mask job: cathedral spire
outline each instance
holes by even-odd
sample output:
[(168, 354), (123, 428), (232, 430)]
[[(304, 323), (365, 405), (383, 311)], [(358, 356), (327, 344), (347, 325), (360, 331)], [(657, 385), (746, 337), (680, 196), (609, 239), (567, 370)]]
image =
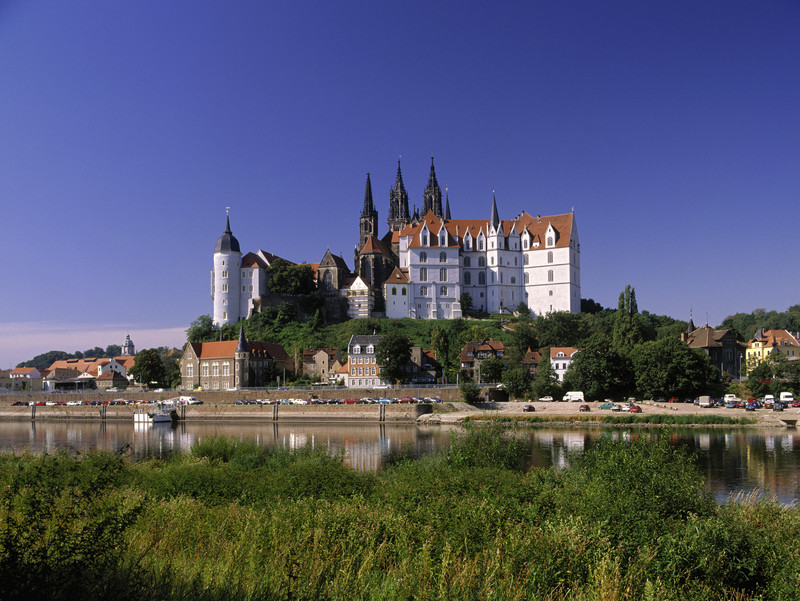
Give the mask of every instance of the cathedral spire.
[(387, 223), (390, 231), (396, 231), (400, 230), (410, 222), (408, 202), (408, 195), (404, 187), (400, 162), (398, 158), (398, 163), (396, 181), (394, 187), (390, 189), (389, 215)]
[(493, 198), (492, 205), (491, 216), (490, 220), (493, 228), (497, 231), (499, 224), (499, 219), (494, 190), (493, 193)]
[(245, 336), (243, 330), (243, 325), (244, 324), (240, 325), (240, 330), (238, 344), (235, 352), (240, 353), (247, 352)]
[(451, 219), (451, 215), (449, 201), (449, 194), (447, 190), (446, 188), (445, 203), (444, 219), (450, 221)]
[(370, 215), (375, 212), (371, 187), (370, 175), (368, 172), (367, 174), (365, 192), (364, 203), (361, 215), (366, 216)]
[(424, 216), (429, 210), (433, 212), (435, 216), (441, 218), (443, 217), (442, 206), (442, 198), (441, 191), (436, 178), (434, 163), (434, 158), (432, 155), (431, 160), (431, 165), (428, 184), (424, 194), (423, 210), (422, 211)]

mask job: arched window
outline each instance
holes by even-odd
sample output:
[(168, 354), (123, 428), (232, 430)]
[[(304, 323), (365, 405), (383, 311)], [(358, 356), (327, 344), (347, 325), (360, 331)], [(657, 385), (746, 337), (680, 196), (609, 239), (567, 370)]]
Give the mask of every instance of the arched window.
[(419, 256), (419, 259), (421, 263), (423, 263), (427, 262), (427, 253), (424, 251), (422, 251)]
[(481, 285), (485, 285), (486, 283), (485, 273), (484, 272), (480, 272), (478, 275), (478, 284)]
[(396, 295), (396, 287), (392, 287), (391, 289), (391, 293), (393, 296)]
[(553, 270), (548, 270), (548, 282), (553, 282), (554, 278), (554, 274)]
[(422, 296), (426, 296), (427, 294), (427, 288), (426, 286), (422, 286), (420, 289), (420, 295)]
[(493, 266), (495, 262), (494, 259), (493, 255), (491, 258), (490, 256), (490, 265), (492, 265)]
[(447, 269), (445, 268), (441, 268), (439, 273), (439, 277), (440, 281), (445, 282), (447, 281)]
[(529, 263), (529, 255), (525, 254), (524, 255), (524, 265), (528, 265)]
[(441, 287), (440, 288), (440, 296), (447, 296), (447, 287), (443, 286)]
[(547, 246), (549, 247), (553, 246), (553, 237), (551, 236), (550, 235), (547, 239)]
[(465, 272), (464, 277), (464, 281), (465, 285), (471, 285), (471, 273), (469, 272)]
[(464, 267), (470, 267), (471, 265), (471, 261), (469, 256), (465, 256), (467, 257), (464, 257)]
[(445, 252), (440, 252), (439, 257), (439, 262), (442, 263), (446, 262), (447, 260), (447, 256)]
[(483, 239), (479, 239), (478, 242), (478, 249), (479, 251), (483, 251), (484, 249), (484, 243)]
[(424, 281), (423, 282), (427, 281), (427, 269), (425, 268), (421, 268), (420, 271), (420, 281)]
[(331, 271), (326, 271), (323, 277), (323, 290), (328, 291), (333, 290), (333, 279)]
[(553, 263), (553, 253), (552, 251), (548, 251), (547, 260), (548, 263)]
[(406, 289), (404, 288), (401, 289), (401, 294), (402, 296), (406, 296)]
[(478, 266), (481, 267), (485, 267), (485, 257), (482, 257), (482, 256), (478, 258)]
[(516, 283), (516, 279), (513, 275), (510, 280), (511, 285)]

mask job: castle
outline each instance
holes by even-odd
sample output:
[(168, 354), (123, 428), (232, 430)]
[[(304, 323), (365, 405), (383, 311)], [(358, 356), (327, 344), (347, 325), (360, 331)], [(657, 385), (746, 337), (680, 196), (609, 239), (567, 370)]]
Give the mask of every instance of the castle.
[[(319, 264), (311, 264), (329, 314), (338, 317), (370, 317), (448, 319), (461, 317), (465, 311), (462, 302), (469, 302), (473, 311), (492, 313), (515, 311), (523, 302), (534, 316), (556, 311), (580, 312), (580, 247), (574, 213), (549, 216), (533, 216), (524, 211), (513, 219), (501, 221), (494, 194), (488, 219), (452, 219), (447, 195), (443, 201), (432, 158), (428, 183), (423, 194), (423, 210), (410, 212), (399, 160), (395, 184), (389, 192), (388, 232), (381, 238), (378, 232), (378, 213), (374, 206), (370, 178), (367, 173), (364, 201), (359, 221), (359, 240), (354, 251), (354, 267), (351, 271), (342, 257), (327, 251)], [(238, 240), (233, 236), (228, 216), (225, 231), (216, 242), (211, 279), (214, 324), (219, 325), (236, 322), (260, 310), (271, 294), (268, 284), (270, 266), (277, 256), (262, 250), (242, 255)]]

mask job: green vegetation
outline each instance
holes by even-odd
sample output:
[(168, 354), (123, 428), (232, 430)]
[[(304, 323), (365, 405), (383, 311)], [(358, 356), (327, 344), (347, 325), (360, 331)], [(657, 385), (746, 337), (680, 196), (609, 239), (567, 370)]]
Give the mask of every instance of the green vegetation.
[(663, 437), (654, 442), (635, 437), (629, 444), (602, 439), (566, 469), (521, 469), (521, 445), (499, 427), (470, 426), (439, 454), (416, 460), (401, 458), (377, 473), (357, 473), (320, 450), (272, 451), (240, 441), (212, 437), (194, 446), (190, 454), (169, 460), (133, 464), (114, 454), (93, 452), (84, 455), (0, 456), (0, 597), (4, 599), (237, 599), (421, 599), (718, 600), (795, 599), (800, 581), (800, 509), (759, 500), (716, 505), (691, 457)]
[(756, 419), (744, 417), (739, 418), (717, 415), (669, 415), (656, 414), (652, 415), (618, 415), (604, 416), (601, 421), (606, 424), (616, 424), (620, 425), (635, 424), (689, 425), (746, 425), (756, 423)]

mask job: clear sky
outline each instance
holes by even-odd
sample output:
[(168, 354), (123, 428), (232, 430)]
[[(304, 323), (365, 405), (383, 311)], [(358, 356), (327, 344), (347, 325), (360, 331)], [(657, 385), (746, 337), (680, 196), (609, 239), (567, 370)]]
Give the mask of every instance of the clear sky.
[(581, 244), (582, 296), (613, 308), (626, 283), (635, 287), (640, 310), (717, 325), (729, 314), (762, 308), (781, 310), (800, 302), (797, 266), (800, 171), (800, 4), (795, 0), (479, 2), (273, 2), (80, 0), (75, 2), (0, 0), (0, 200), (2, 207), (0, 302), (0, 367), (6, 368), (50, 349), (71, 351), (122, 343), (128, 332), (138, 347), (182, 344), (188, 323), (212, 310), (209, 278), (215, 241), (224, 229), (226, 206), (243, 252), (264, 249), (296, 262), (319, 262), (328, 247), (352, 265), (366, 175), (369, 171), (383, 235), (399, 155), (411, 204), (421, 206), (432, 154), (440, 185), (448, 188), (453, 218), (489, 218), (493, 190), (502, 219), (522, 212), (546, 215), (575, 211)]

